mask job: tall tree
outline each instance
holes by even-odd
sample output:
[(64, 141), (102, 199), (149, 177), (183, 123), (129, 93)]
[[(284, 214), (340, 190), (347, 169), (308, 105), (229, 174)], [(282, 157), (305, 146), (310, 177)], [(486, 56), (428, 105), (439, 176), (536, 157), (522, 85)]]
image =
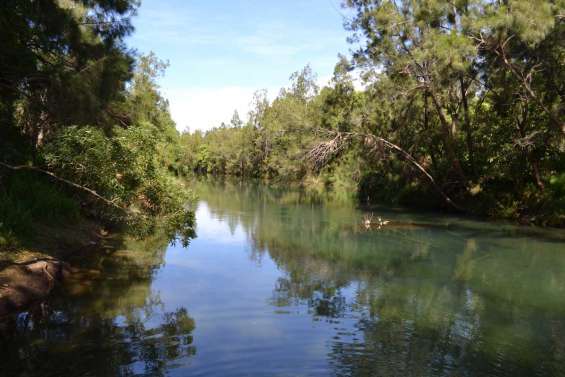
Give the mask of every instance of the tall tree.
[[(58, 125), (95, 123), (114, 116), (110, 105), (122, 95), (125, 82), (129, 79), (133, 59), (123, 43), (123, 38), (133, 30), (130, 19), (138, 7), (138, 0), (7, 0), (0, 3), (0, 80), (0, 132), (5, 142), (9, 134), (24, 133), (34, 145), (40, 144), (44, 136)], [(14, 126), (20, 126), (19, 131), (14, 131)]]
[(486, 186), (509, 180), (518, 182), (522, 193), (532, 181), (542, 192), (549, 179), (563, 169), (564, 103), (565, 50), (563, 42), (565, 5), (564, 1), (526, 0), (495, 1), (477, 0), (450, 1), (446, 0), (403, 1), (375, 0), (347, 0), (344, 4), (356, 13), (347, 26), (353, 33), (352, 40), (362, 46), (354, 55), (357, 65), (365, 69), (367, 77), (374, 78), (371, 90), (378, 95), (382, 105), (395, 109), (377, 124), (366, 125), (374, 134), (393, 138), (419, 156), (431, 159), (436, 171), (449, 173), (442, 180), (444, 185), (449, 183), (452, 190), (480, 191)]

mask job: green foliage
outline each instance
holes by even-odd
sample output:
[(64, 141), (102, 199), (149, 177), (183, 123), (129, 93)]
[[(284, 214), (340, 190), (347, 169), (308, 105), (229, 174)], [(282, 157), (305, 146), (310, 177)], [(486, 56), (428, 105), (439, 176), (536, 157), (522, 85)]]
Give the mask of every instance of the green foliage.
[(132, 31), (130, 17), (139, 5), (136, 0), (107, 1), (49, 0), (42, 1), (8, 0), (0, 2), (0, 49), (4, 52), (0, 61), (0, 135), (8, 134), (11, 127), (18, 127), (32, 145), (41, 144), (43, 137), (62, 125), (69, 124), (93, 124), (106, 125), (114, 117), (113, 104), (122, 99), (125, 84), (130, 78), (133, 59), (123, 44), (123, 38)]
[(16, 245), (19, 237), (28, 237), (33, 235), (32, 229), (33, 223), (43, 223), (60, 224), (75, 221), (79, 218), (79, 205), (62, 188), (45, 179), (29, 172), (11, 176), (4, 179), (0, 191), (0, 247), (4, 248)]
[[(144, 186), (157, 182), (162, 166), (158, 160), (157, 141), (159, 136), (156, 128), (147, 122), (126, 129), (116, 128), (112, 137), (107, 136), (102, 130), (94, 127), (67, 127), (54, 136), (53, 140), (45, 145), (41, 151), (49, 170), (58, 172), (60, 176), (74, 181), (92, 189), (119, 205), (128, 206), (140, 195), (146, 190), (152, 191)], [(155, 207), (154, 203), (147, 203), (147, 208)]]
[[(204, 134), (183, 135), (183, 144), (194, 152), (185, 152), (182, 162), (197, 172), (267, 178), (284, 182), (295, 181), (316, 187), (357, 187), (359, 199), (442, 209), (447, 206), (424, 175), (397, 155), (372, 142), (366, 135), (383, 138), (405, 150), (431, 175), (439, 188), (471, 213), (553, 225), (564, 225), (562, 183), (565, 150), (563, 120), (565, 116), (563, 97), (565, 78), (564, 1), (457, 1), (437, 0), (415, 1), (348, 0), (343, 3), (353, 14), (346, 26), (352, 32), (351, 41), (358, 47), (351, 60), (341, 56), (330, 84), (319, 91), (309, 67), (292, 75), (290, 88), (284, 88), (271, 104), (261, 95), (256, 96), (247, 124), (235, 127), (221, 127)], [(336, 131), (359, 135), (344, 154), (343, 149), (316, 178), (304, 158), (315, 143), (331, 137)], [(361, 75), (366, 89), (356, 91), (351, 74), (354, 68)]]
[[(184, 207), (194, 199), (189, 190), (171, 176), (171, 171), (177, 171), (178, 147), (179, 136), (169, 115), (166, 101), (159, 94), (154, 79), (166, 66), (153, 55), (141, 57), (129, 91), (126, 95), (125, 109), (131, 113), (130, 119), (135, 122), (125, 128), (116, 126), (106, 130), (91, 126), (74, 126), (66, 127), (54, 134), (40, 150), (41, 155), (48, 169), (57, 173), (62, 177), (94, 190), (117, 205), (140, 214), (140, 218), (129, 219), (139, 228), (136, 232), (147, 233), (156, 225), (151, 220), (157, 216), (166, 218), (169, 222), (191, 228), (193, 221), (192, 213)], [(106, 208), (98, 208), (98, 215), (115, 221), (116, 211), (108, 212)]]
[[(17, 170), (2, 168), (0, 178), (2, 182), (0, 211), (3, 233), (17, 236), (30, 230), (31, 224), (76, 219), (79, 201), (87, 213), (104, 221), (142, 223), (144, 229), (152, 229), (157, 216), (185, 227), (184, 233), (190, 234), (194, 218), (187, 204), (193, 199), (189, 190), (172, 177), (181, 170), (179, 138), (168, 109), (168, 103), (160, 94), (156, 81), (168, 66), (153, 54), (135, 57), (123, 42), (132, 29), (130, 18), (138, 7), (138, 0), (107, 1), (51, 0), (42, 1), (10, 0), (0, 3), (0, 47), (4, 52), (0, 62), (0, 160), (11, 165), (27, 165), (45, 170), (84, 188), (59, 192), (58, 180), (42, 181), (43, 174), (37, 169), (29, 172), (31, 178)], [(105, 202), (87, 194), (91, 190), (124, 210), (118, 212)]]
[[(172, 177), (192, 172), (262, 178), (281, 183), (298, 182), (316, 191), (357, 192), (359, 198), (409, 205), (446, 207), (423, 174), (390, 151), (373, 142), (370, 136), (381, 137), (408, 152), (433, 178), (439, 188), (472, 213), (554, 225), (563, 225), (564, 93), (565, 78), (564, 15), (565, 4), (562, 0), (462, 1), (434, 0), (345, 0), (344, 5), (353, 13), (346, 26), (351, 32), (351, 42), (358, 47), (350, 60), (341, 56), (329, 85), (320, 89), (310, 66), (292, 74), (289, 85), (271, 102), (264, 91), (257, 92), (246, 123), (235, 112), (230, 122), (208, 132), (179, 135), (156, 82), (168, 65), (153, 54), (135, 57), (125, 46), (124, 39), (132, 30), (130, 18), (139, 4), (134, 0), (107, 1), (49, 0), (43, 1), (7, 0), (0, 4), (0, 48), (5, 52), (0, 61), (0, 158), (7, 163), (36, 165), (93, 190), (119, 205), (149, 216), (180, 214), (191, 194)], [(313, 172), (305, 158), (313, 146), (338, 132), (361, 136), (338, 152), (321, 172)], [(362, 77), (365, 89), (357, 91), (351, 73), (355, 68)], [(92, 201), (87, 203), (99, 215), (109, 215)]]
[(553, 195), (557, 198), (561, 199), (565, 199), (565, 173), (560, 173), (562, 174), (551, 176), (550, 181), (550, 185)]
[(204, 134), (197, 132), (190, 134), (185, 134), (181, 137), (184, 148), (183, 164), (200, 173), (222, 174), (252, 177), (259, 177), (278, 180), (286, 179), (301, 180), (307, 173), (306, 165), (296, 162), (304, 157), (305, 152), (314, 140), (314, 129), (319, 112), (318, 89), (315, 76), (307, 65), (303, 70), (292, 74), (290, 88), (284, 88), (273, 102), (269, 103), (264, 92), (257, 92), (254, 101), (254, 109), (250, 112), (249, 121), (244, 125), (236, 112), (229, 126), (218, 127)]

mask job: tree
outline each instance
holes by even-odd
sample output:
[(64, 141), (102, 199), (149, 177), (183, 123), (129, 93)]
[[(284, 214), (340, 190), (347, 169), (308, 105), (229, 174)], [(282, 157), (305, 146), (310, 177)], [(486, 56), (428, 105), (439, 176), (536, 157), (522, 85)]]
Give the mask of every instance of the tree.
[[(103, 123), (104, 119), (113, 117), (111, 103), (119, 98), (126, 82), (129, 78), (133, 60), (123, 43), (123, 38), (133, 30), (130, 20), (139, 3), (135, 0), (75, 0), (55, 1), (6, 0), (0, 3), (0, 48), (3, 52), (0, 61), (0, 131), (4, 137), (19, 132), (12, 129), (17, 126), (30, 140), (33, 145), (40, 145), (44, 137), (58, 125), (71, 124)], [(1, 137), (5, 143), (10, 138)]]
[[(362, 45), (354, 54), (356, 65), (364, 68), (366, 76), (373, 84), (369, 91), (379, 98), (380, 116), (359, 125), (375, 135), (392, 139), (423, 161), (429, 158), (432, 170), (440, 174), (442, 185), (463, 196), (487, 192), (491, 199), (480, 196), (482, 201), (493, 200), (498, 203), (489, 205), (513, 206), (512, 202), (521, 202), (521, 211), (546, 201), (544, 188), (554, 175), (563, 169), (563, 78), (564, 72), (563, 19), (564, 3), (560, 1), (454, 1), (440, 0), (412, 1), (348, 0), (344, 4), (354, 10), (355, 15), (347, 27), (353, 32), (352, 41)], [(535, 197), (534, 201), (526, 203), (526, 199)]]
[(238, 110), (234, 110), (234, 112), (230, 121), (230, 126), (235, 128), (239, 128), (243, 125), (243, 121), (241, 120), (237, 111)]

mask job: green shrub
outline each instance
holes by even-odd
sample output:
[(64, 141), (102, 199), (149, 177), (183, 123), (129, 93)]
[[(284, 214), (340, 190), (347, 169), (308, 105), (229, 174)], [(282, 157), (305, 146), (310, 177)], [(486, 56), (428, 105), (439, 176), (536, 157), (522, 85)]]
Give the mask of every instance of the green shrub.
[(17, 236), (21, 235), (25, 236), (31, 234), (33, 222), (56, 223), (68, 222), (78, 219), (79, 213), (79, 205), (70, 195), (57, 185), (45, 178), (40, 176), (35, 172), (18, 172), (2, 178), (4, 184), (0, 192), (0, 234), (5, 243)]
[[(191, 200), (190, 191), (173, 178), (168, 164), (171, 160), (169, 148), (174, 146), (163, 135), (157, 127), (147, 122), (142, 122), (124, 129), (116, 127), (109, 136), (96, 127), (66, 127), (42, 148), (43, 157), (49, 169), (57, 174), (94, 190), (101, 195), (122, 207), (128, 208), (144, 217), (149, 216), (173, 217), (188, 211), (184, 205)], [(100, 211), (98, 215), (114, 221), (109, 212)], [(126, 219), (138, 224), (138, 220)]]

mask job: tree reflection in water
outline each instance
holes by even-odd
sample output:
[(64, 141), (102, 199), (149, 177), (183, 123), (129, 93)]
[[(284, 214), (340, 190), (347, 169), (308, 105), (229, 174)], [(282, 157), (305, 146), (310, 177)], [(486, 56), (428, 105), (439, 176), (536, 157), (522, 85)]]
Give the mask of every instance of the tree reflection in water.
[[(22, 317), (0, 339), (0, 376), (73, 376), (184, 375), (189, 372), (201, 375), (432, 376), (555, 376), (565, 375), (565, 263), (562, 241), (551, 232), (540, 232), (534, 237), (515, 227), (424, 214), (418, 215), (392, 211), (378, 215), (409, 226), (366, 231), (360, 224), (364, 213), (348, 205), (317, 205), (322, 196), (313, 197), (300, 192), (240, 184), (215, 186), (209, 182), (194, 186), (205, 203), (201, 241), (186, 258), (182, 248), (170, 249), (167, 268), (162, 268), (167, 239), (155, 239), (123, 246), (125, 250), (84, 262), (84, 278), (78, 278), (50, 302), (50, 307)], [(198, 352), (195, 356), (194, 325), (186, 307), (199, 314)], [(184, 291), (158, 293), (158, 286)], [(93, 280), (97, 270), (104, 271), (104, 277)]]
[[(143, 241), (128, 241), (122, 250), (107, 256), (93, 256), (91, 260), (82, 260), (86, 277), (82, 276), (54, 295), (48, 307), (44, 305), (21, 315), (2, 326), (0, 344), (0, 376), (126, 376), (137, 375), (164, 376), (180, 360), (186, 362), (195, 352), (192, 334), (196, 324), (184, 307), (166, 313), (158, 292), (151, 292), (151, 283), (155, 273), (163, 263), (163, 258), (168, 242), (167, 237), (154, 237)], [(97, 275), (92, 266), (104, 271), (103, 278), (92, 280), (92, 276)]]
[(384, 228), (378, 231), (364, 232), (355, 226), (361, 214), (350, 206), (316, 206), (300, 193), (224, 183), (217, 186), (206, 184), (202, 195), (214, 215), (230, 224), (240, 224), (253, 242), (251, 258), (260, 260), (266, 252), (284, 274), (276, 281), (270, 302), (283, 313), (296, 306), (306, 305), (313, 320), (326, 320), (334, 325), (335, 335), (329, 345), (328, 357), (336, 376), (468, 376), (489, 375), (500, 376), (565, 375), (565, 259), (562, 255), (563, 242), (543, 233), (531, 237), (514, 227), (423, 215), (406, 219), (402, 213), (390, 212), (388, 216), (399, 222), (411, 220), (426, 225), (401, 228)]

